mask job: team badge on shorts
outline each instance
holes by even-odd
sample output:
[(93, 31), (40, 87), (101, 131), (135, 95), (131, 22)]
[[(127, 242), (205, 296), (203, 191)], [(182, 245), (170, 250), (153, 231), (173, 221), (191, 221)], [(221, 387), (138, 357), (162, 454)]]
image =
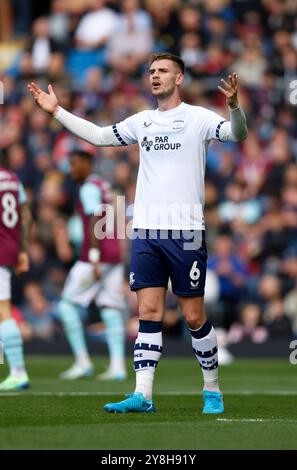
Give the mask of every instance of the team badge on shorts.
[(132, 286), (135, 282), (135, 274), (134, 272), (130, 272), (129, 281), (130, 286)]

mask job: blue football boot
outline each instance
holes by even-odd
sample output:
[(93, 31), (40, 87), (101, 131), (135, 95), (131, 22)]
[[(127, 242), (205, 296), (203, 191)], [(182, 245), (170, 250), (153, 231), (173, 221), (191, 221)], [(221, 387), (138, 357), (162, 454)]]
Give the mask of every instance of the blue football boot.
[(104, 406), (104, 410), (111, 413), (131, 413), (135, 412), (142, 413), (155, 413), (155, 408), (152, 400), (146, 400), (141, 392), (134, 392), (134, 393), (126, 395), (126, 399), (122, 401), (114, 403), (108, 403)]
[(210, 391), (205, 390), (204, 392), (203, 390), (203, 399), (204, 401), (203, 414), (219, 414), (224, 413), (224, 405), (223, 396), (220, 392), (216, 392)]

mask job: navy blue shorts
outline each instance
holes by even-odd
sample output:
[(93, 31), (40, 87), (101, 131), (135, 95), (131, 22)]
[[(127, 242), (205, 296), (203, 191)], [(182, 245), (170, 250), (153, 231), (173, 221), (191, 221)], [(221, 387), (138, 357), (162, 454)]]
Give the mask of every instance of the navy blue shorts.
[(205, 234), (204, 230), (189, 231), (173, 230), (155, 230), (135, 229), (133, 233), (131, 256), (130, 286), (132, 291), (149, 287), (165, 287), (167, 290), (169, 278), (171, 282), (173, 293), (179, 296), (203, 296), (204, 294), (206, 272), (207, 252), (205, 241)]

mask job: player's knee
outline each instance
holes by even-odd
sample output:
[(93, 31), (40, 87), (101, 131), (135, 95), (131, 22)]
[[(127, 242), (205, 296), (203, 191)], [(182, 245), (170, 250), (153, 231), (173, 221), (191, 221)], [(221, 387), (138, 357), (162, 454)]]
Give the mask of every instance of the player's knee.
[(102, 307), (104, 308), (101, 308), (100, 314), (103, 321), (109, 321), (109, 322), (121, 320), (123, 318), (123, 314), (122, 313), (119, 309), (106, 307)]
[(8, 320), (12, 317), (11, 312), (11, 310), (10, 303), (6, 302), (0, 302), (0, 322), (2, 322)]
[(154, 321), (159, 321), (162, 317), (162, 313), (158, 311), (158, 310), (154, 305), (150, 304), (144, 304), (139, 306), (139, 317), (141, 320)]
[(3, 322), (10, 319), (11, 318), (11, 314), (7, 312), (1, 311), (0, 312), (0, 322)]
[(73, 307), (74, 307), (72, 303), (65, 299), (61, 299), (58, 304), (58, 311), (60, 320), (65, 324), (66, 323), (73, 322), (75, 319), (76, 315), (73, 314)]
[(204, 312), (202, 312), (194, 310), (188, 310), (190, 311), (184, 312), (184, 317), (188, 327), (191, 329), (197, 329), (199, 328), (205, 323), (206, 319)]

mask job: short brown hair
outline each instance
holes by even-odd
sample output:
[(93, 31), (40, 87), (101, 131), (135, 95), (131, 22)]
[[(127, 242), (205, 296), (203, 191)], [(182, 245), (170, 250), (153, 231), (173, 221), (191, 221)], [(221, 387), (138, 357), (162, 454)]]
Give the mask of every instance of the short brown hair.
[(183, 60), (180, 57), (170, 53), (165, 53), (167, 52), (163, 53), (155, 53), (151, 55), (149, 63), (149, 65), (150, 67), (152, 63), (158, 60), (168, 59), (176, 63), (180, 69), (183, 74), (184, 74), (185, 69), (185, 65)]

